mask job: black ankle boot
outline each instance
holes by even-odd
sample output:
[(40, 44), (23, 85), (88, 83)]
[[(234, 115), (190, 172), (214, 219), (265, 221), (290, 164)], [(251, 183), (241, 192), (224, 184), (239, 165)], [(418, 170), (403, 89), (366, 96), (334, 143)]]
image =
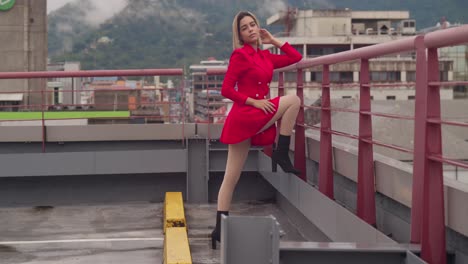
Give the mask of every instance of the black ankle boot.
[(216, 241), (221, 242), (221, 229), (220, 231), (221, 225), (221, 215), (225, 215), (228, 216), (230, 212), (226, 211), (217, 211), (216, 220), (216, 225), (214, 230), (212, 231), (211, 236), (211, 241), (212, 249), (216, 249)]
[(279, 137), (277, 149), (275, 149), (272, 155), (272, 160), (280, 166), (284, 172), (296, 174), (294, 175), (300, 175), (302, 171), (295, 169), (290, 160), (289, 155), (290, 136), (285, 136), (280, 134)]

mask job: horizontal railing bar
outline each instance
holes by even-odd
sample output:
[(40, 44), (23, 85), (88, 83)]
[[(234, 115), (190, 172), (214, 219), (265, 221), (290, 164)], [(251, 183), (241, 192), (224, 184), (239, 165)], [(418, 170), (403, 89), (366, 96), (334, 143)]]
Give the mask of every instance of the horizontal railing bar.
[(359, 139), (359, 137), (358, 136), (343, 132), (332, 130), (327, 129), (323, 129), (320, 131), (327, 133), (335, 135), (349, 138), (354, 139)]
[(459, 122), (453, 121), (446, 121), (439, 119), (428, 119), (427, 122), (429, 123), (436, 124), (440, 124), (456, 126), (464, 127), (468, 127), (468, 123)]
[(361, 140), (367, 143), (376, 145), (392, 149), (407, 153), (412, 154), (414, 153), (414, 151), (410, 149), (399, 146), (398, 146), (391, 144), (384, 143), (379, 141), (366, 139), (363, 139)]
[(415, 41), (418, 36), (415, 36), (374, 45), (356, 49), (318, 57), (310, 59), (305, 59), (301, 61), (294, 65), (287, 67), (279, 69), (278, 71), (286, 71), (298, 69), (310, 68), (315, 66), (326, 65), (330, 65), (349, 61), (353, 61), (363, 59), (368, 59), (380, 56), (398, 53), (411, 51), (415, 50)]
[(101, 70), (79, 71), (48, 71), (26, 72), (0, 72), (0, 79), (23, 79), (46, 78), (54, 78), (89, 77), (107, 77), (130, 76), (178, 76), (178, 75), (182, 76), (184, 73), (183, 69), (138, 69), (134, 70)]
[(452, 81), (448, 82), (429, 82), (428, 85), (431, 86), (449, 86), (464, 85), (468, 85), (468, 81)]
[(366, 115), (368, 115), (382, 117), (390, 118), (404, 120), (414, 120), (415, 118), (410, 116), (406, 116), (393, 114), (382, 113), (376, 112), (362, 111), (361, 114)]
[(468, 169), (468, 163), (458, 161), (451, 159), (438, 155), (430, 155), (428, 158), (431, 160), (439, 162), (444, 163), (463, 168)]
[(468, 42), (468, 27), (466, 24), (465, 26), (461, 26), (442, 30), (438, 30), (433, 32), (427, 33), (424, 37), (424, 43), (427, 48), (438, 48), (442, 47), (453, 46), (461, 44)]

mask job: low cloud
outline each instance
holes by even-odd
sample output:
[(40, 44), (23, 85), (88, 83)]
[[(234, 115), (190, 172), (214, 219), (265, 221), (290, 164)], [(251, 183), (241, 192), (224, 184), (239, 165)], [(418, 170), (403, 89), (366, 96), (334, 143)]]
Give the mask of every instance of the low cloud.
[(127, 0), (103, 0), (99, 1), (79, 0), (47, 0), (47, 10), (48, 14), (70, 3), (81, 7), (84, 1), (86, 4), (92, 6), (85, 14), (84, 18), (83, 18), (86, 23), (93, 26), (97, 26), (101, 24), (105, 21), (121, 11), (127, 6)]

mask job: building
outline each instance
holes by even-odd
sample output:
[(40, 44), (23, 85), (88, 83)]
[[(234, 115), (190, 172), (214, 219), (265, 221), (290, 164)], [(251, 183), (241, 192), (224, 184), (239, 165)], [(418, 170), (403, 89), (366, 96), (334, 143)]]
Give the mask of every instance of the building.
[(224, 78), (224, 75), (206, 75), (206, 71), (209, 69), (227, 69), (227, 62), (216, 60), (213, 57), (205, 61), (201, 61), (199, 65), (194, 65), (190, 66), (190, 72), (192, 79), (192, 91), (193, 97), (189, 103), (190, 107), (190, 118), (196, 122), (211, 122), (217, 123), (223, 121), (230, 100), (225, 99), (221, 94), (221, 89)]
[[(447, 47), (440, 49), (439, 56), (441, 58), (447, 59), (453, 61), (453, 81), (468, 81), (468, 45), (467, 44), (463, 45), (455, 46), (451, 47)], [(468, 87), (465, 85), (454, 85), (454, 98), (468, 98)]]
[[(0, 72), (7, 72), (45, 71), (47, 66), (47, 27), (46, 0), (36, 0), (32, 1), (22, 0), (15, 0), (12, 5), (7, 3), (0, 3), (8, 8), (0, 8), (0, 33), (1, 39), (0, 52), (2, 55), (2, 62), (0, 65)], [(16, 107), (5, 109), (6, 110), (18, 111), (24, 108), (33, 109), (40, 109), (42, 100), (40, 91), (45, 89), (47, 84), (45, 79), (20, 79), (16, 80), (0, 80), (0, 92), (11, 92), (8, 94), (0, 94), (0, 105), (6, 106), (11, 105), (16, 105)], [(18, 109), (19, 104), (25, 106)]]
[[(277, 34), (280, 39), (287, 41), (307, 58), (311, 58), (346, 51), (408, 37), (416, 34), (416, 20), (410, 19), (409, 11), (353, 11), (348, 9), (342, 10), (290, 10), (278, 13), (267, 19), (267, 25), (284, 24), (287, 31)], [(416, 63), (414, 54), (400, 54), (390, 57), (375, 58), (370, 60), (370, 82), (384, 84), (399, 83), (403, 85), (389, 88), (371, 89), (371, 95), (374, 100), (409, 100), (414, 99), (415, 93), (414, 87)], [(347, 98), (359, 98), (359, 87), (340, 87), (339, 84), (352, 82), (357, 84), (359, 80), (360, 62), (356, 61), (330, 66), (330, 81), (334, 87), (331, 97), (332, 99)], [(304, 72), (305, 88), (305, 96), (312, 100), (319, 98), (321, 93), (321, 89), (308, 87), (308, 83), (316, 87), (322, 80), (322, 71), (320, 67), (316, 67)], [(453, 80), (453, 60), (441, 58), (441, 81)], [(285, 76), (285, 87), (295, 87), (296, 77), (296, 72), (287, 72)], [(441, 99), (453, 99), (453, 93), (452, 88), (443, 88), (441, 92)], [(280, 50), (270, 45), (265, 45), (272, 53), (279, 54)]]
[[(53, 94), (51, 98), (49, 97), (48, 105), (57, 107), (62, 106), (72, 110), (77, 108), (75, 107), (81, 103), (82, 89), (82, 78), (51, 78), (48, 82), (48, 90), (53, 90)], [(64, 62), (62, 63), (55, 63), (47, 65), (47, 71), (78, 71), (82, 68), (80, 62)]]
[[(446, 60), (453, 60), (453, 81), (468, 81), (468, 44), (461, 45), (441, 48), (439, 51), (439, 58)], [(457, 23), (452, 24), (443, 16), (440, 21), (434, 26), (426, 28), (420, 30), (419, 33), (426, 34), (432, 32), (449, 28), (464, 26), (463, 24)], [(454, 89), (454, 98), (468, 98), (468, 86), (458, 84), (453, 87)]]

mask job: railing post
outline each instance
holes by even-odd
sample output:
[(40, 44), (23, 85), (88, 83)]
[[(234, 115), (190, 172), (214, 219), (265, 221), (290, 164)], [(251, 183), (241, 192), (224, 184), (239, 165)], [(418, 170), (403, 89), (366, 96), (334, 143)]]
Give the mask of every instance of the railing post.
[(358, 173), (357, 213), (358, 216), (369, 224), (375, 226), (376, 222), (375, 195), (375, 182), (374, 175), (373, 152), (373, 146), (371, 142), (366, 142), (363, 140), (372, 141), (372, 116), (368, 114), (363, 114), (363, 112), (371, 112), (371, 104), (369, 66), (369, 59), (361, 59), (360, 84), (360, 103), (359, 126)]
[(416, 53), (416, 80), (415, 103), (414, 143), (413, 173), (412, 194), (411, 219), (411, 236), (410, 241), (413, 243), (421, 243), (421, 237), (422, 207), (423, 199), (423, 185), (424, 177), (427, 168), (425, 164), (426, 160), (425, 155), (426, 130), (425, 130), (427, 102), (427, 66), (426, 49), (424, 45), (424, 36), (419, 36), (415, 39)]
[(297, 84), (296, 95), (300, 98), (301, 102), (301, 106), (299, 110), (295, 127), (295, 137), (294, 162), (294, 166), (301, 171), (301, 175), (299, 176), (302, 180), (307, 182), (306, 163), (305, 143), (304, 110), (304, 101), (303, 90), (304, 84), (303, 69), (297, 69)]
[(323, 65), (322, 84), (322, 98), (321, 121), (320, 151), (319, 180), (319, 190), (331, 199), (334, 199), (334, 181), (333, 177), (332, 154), (332, 144), (331, 123), (331, 119), (330, 86), (330, 76), (329, 65)]
[(187, 102), (185, 92), (185, 76), (183, 73), (181, 76), (181, 84), (182, 82), (181, 89), (181, 104), (183, 116), (182, 129), (182, 144), (184, 147), (186, 142), (185, 133), (185, 127), (187, 120), (186, 121), (188, 114), (187, 116), (186, 110), (187, 112)]
[(45, 153), (45, 147), (46, 135), (45, 118), (44, 107), (45, 109), (45, 104), (44, 89), (46, 89), (47, 88), (42, 88), (41, 93), (41, 110), (42, 128), (42, 153)]
[(441, 119), (440, 100), (440, 87), (437, 85), (431, 85), (430, 82), (439, 82), (439, 65), (437, 48), (428, 48), (427, 79), (429, 83), (427, 89), (427, 105), (425, 124), (426, 133), (425, 150), (425, 160), (426, 171), (424, 179), (421, 240), (421, 250), (422, 258), (429, 263), (446, 264), (445, 220), (443, 176), (443, 164), (438, 161), (430, 160), (429, 157), (433, 155), (442, 156), (441, 124), (435, 124), (427, 122), (427, 119)]

